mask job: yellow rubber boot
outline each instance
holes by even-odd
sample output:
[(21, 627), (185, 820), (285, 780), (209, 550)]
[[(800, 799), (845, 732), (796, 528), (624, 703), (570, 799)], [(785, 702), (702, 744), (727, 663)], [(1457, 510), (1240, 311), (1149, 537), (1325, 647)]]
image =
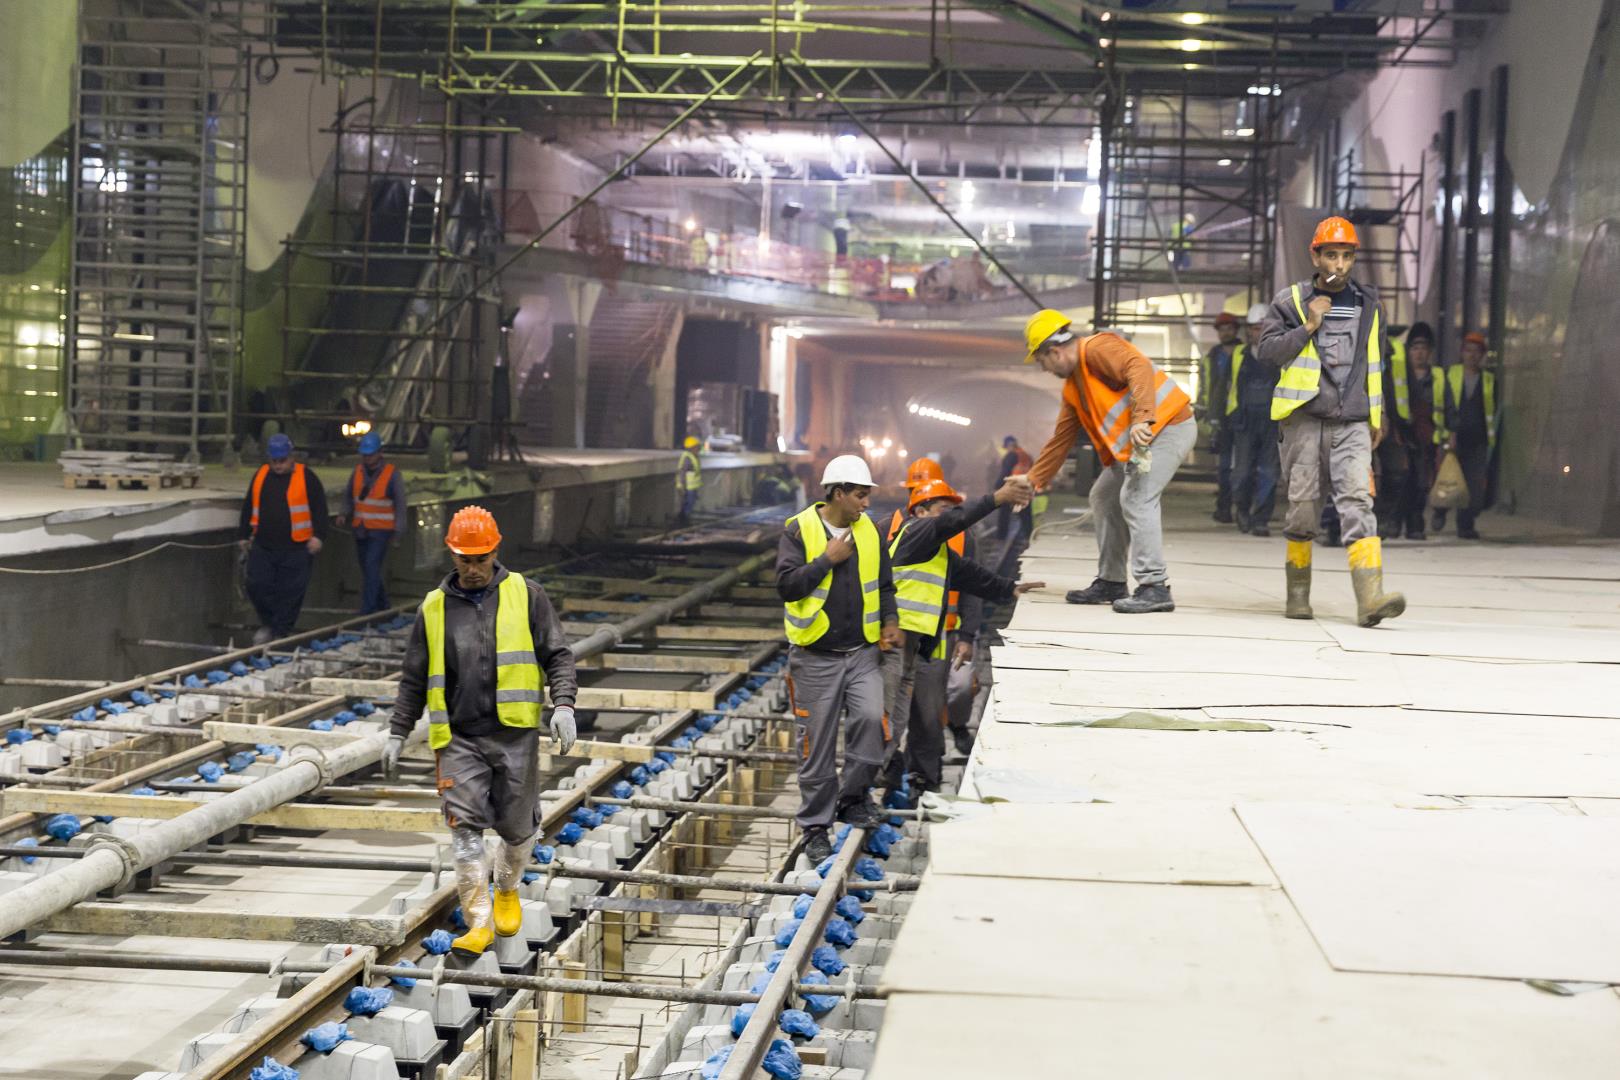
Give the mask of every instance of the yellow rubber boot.
[(460, 954), (475, 957), (480, 955), (493, 943), (494, 934), (488, 925), (472, 928), (452, 941), (452, 950)]
[(458, 858), (454, 864), (456, 882), (463, 918), (468, 928), (466, 932), (452, 941), (452, 949), (461, 955), (480, 956), (492, 943), (489, 865), (479, 844), (477, 855), (471, 858)]
[(1364, 627), (1376, 626), (1382, 620), (1398, 616), (1404, 612), (1406, 603), (1401, 593), (1387, 593), (1383, 590), (1381, 540), (1378, 536), (1369, 536), (1351, 544), (1347, 552), (1357, 604), (1357, 624)]
[(1311, 619), (1313, 615), (1309, 600), (1311, 579), (1312, 545), (1310, 541), (1288, 540), (1285, 561), (1286, 594), (1285, 617), (1292, 619)]
[(522, 912), (519, 893), (515, 890), (504, 890), (498, 889), (494, 892), (493, 907), (493, 924), (495, 933), (504, 937), (510, 937), (518, 934), (522, 926)]

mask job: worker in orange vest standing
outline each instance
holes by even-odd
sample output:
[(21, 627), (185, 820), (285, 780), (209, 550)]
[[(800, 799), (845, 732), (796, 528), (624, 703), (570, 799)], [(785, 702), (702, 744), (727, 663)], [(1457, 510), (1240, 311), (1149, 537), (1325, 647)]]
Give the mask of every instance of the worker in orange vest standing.
[[(1164, 553), (1161, 513), (1161, 495), (1197, 441), (1189, 396), (1163, 371), (1125, 339), (1107, 330), (1088, 337), (1080, 335), (1063, 312), (1048, 309), (1037, 312), (1026, 324), (1026, 363), (1038, 363), (1043, 370), (1063, 380), (1062, 405), (1054, 433), (1038, 456), (1028, 478), (1038, 492), (1052, 481), (1082, 431), (1089, 437), (1104, 468), (1090, 490), (1089, 503), (1099, 548), (1099, 574), (1089, 587), (1067, 593), (1068, 603), (1110, 604), (1118, 614), (1174, 611)], [(1138, 584), (1134, 594), (1127, 594), (1127, 566)]]
[(405, 531), (406, 500), (403, 479), (394, 465), (383, 460), (381, 439), (374, 433), (366, 433), (359, 442), (361, 464), (357, 465), (345, 492), (345, 517), (351, 526), (362, 576), (361, 615), (384, 611), (390, 606), (386, 590), (385, 560), (388, 549), (398, 544)]
[(292, 634), (310, 581), (313, 557), (320, 552), (329, 525), (324, 489), (314, 471), (293, 460), (293, 443), (287, 435), (277, 432), (267, 443), (268, 463), (259, 467), (244, 499), (240, 514), (239, 545), (247, 556), (246, 591), (262, 625), (253, 637), (257, 645)]

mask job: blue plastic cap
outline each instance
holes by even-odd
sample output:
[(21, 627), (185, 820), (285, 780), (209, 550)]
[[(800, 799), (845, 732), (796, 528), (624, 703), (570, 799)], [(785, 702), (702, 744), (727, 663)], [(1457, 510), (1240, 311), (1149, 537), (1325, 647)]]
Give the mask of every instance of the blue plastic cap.
[(271, 460), (281, 460), (290, 457), (293, 451), (293, 443), (289, 436), (283, 433), (278, 433), (271, 436), (267, 444), (267, 457)]
[(358, 447), (359, 453), (363, 455), (377, 454), (382, 450), (382, 443), (380, 438), (376, 433), (369, 432), (360, 439)]

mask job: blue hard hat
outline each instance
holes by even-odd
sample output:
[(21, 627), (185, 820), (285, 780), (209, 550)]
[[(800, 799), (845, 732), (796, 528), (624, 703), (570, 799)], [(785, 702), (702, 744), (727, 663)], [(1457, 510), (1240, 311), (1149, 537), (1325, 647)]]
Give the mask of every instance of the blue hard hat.
[(379, 453), (382, 448), (382, 443), (380, 438), (376, 433), (368, 432), (360, 439), (358, 446), (359, 454), (368, 455)]
[(1003, 441), (1003, 446), (1006, 447), (1014, 445), (1017, 443), (1016, 437), (1012, 435), (1006, 435)]
[(267, 457), (272, 460), (280, 460), (290, 457), (293, 451), (293, 443), (289, 436), (283, 433), (276, 433), (269, 438), (267, 445)]

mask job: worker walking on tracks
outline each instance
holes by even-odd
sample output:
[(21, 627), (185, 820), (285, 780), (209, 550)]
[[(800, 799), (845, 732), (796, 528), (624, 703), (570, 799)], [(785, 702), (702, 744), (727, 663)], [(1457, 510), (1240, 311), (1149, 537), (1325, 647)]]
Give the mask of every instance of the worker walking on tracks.
[(703, 441), (697, 437), (688, 435), (685, 439), (679, 459), (675, 482), (677, 493), (680, 500), (679, 523), (683, 527), (689, 524), (692, 512), (696, 505), (703, 484), (700, 455)]
[[(889, 556), (878, 530), (866, 513), (874, 483), (865, 460), (850, 454), (829, 460), (820, 479), (825, 497), (788, 519), (780, 541), (776, 566), (777, 591), (784, 603), (785, 633), (790, 644), (788, 684), (796, 723), (801, 801), (796, 820), (805, 835), (805, 854), (815, 865), (832, 851), (827, 829), (837, 820), (869, 828), (882, 821), (868, 794), (878, 776), (891, 735), (878, 647), (897, 648), (901, 642)], [(845, 761), (841, 778), (836, 760), (840, 725), (844, 729)]]
[(324, 489), (315, 472), (293, 459), (293, 442), (286, 434), (276, 433), (267, 442), (267, 463), (258, 467), (241, 506), (238, 544), (246, 556), (246, 591), (261, 624), (253, 637), (256, 645), (293, 633), (310, 580), (313, 560), (323, 546), (329, 522)]
[(1383, 435), (1383, 358), (1388, 353), (1377, 292), (1350, 277), (1359, 246), (1354, 226), (1342, 217), (1328, 217), (1317, 226), (1311, 244), (1314, 277), (1291, 285), (1274, 297), (1255, 353), (1260, 361), (1281, 368), (1270, 416), (1281, 423), (1283, 470), (1288, 489), (1285, 615), (1290, 618), (1312, 618), (1309, 600), (1313, 540), (1318, 532), (1324, 475), (1339, 517), (1356, 596), (1358, 625), (1370, 626), (1403, 613), (1406, 601), (1400, 593), (1384, 593), (1381, 548), (1370, 488), (1373, 449)]
[(911, 491), (908, 519), (889, 547), (900, 627), (906, 637), (903, 646), (885, 655), (885, 681), (891, 719), (904, 728), (891, 750), (885, 779), (890, 790), (899, 787), (903, 773), (911, 776), (918, 791), (939, 790), (948, 717), (946, 706), (948, 675), (948, 596), (953, 590), (1004, 604), (1044, 583), (1018, 583), (963, 558), (950, 542), (999, 507), (1028, 502), (1033, 495), (1027, 478), (1012, 475), (992, 494), (969, 503), (944, 480), (930, 480)]
[(393, 465), (384, 461), (380, 436), (369, 432), (358, 443), (362, 462), (356, 466), (345, 494), (345, 517), (351, 526), (362, 577), (361, 615), (384, 611), (390, 606), (387, 594), (385, 562), (388, 550), (400, 542), (406, 527), (406, 500), (403, 478)]
[[(1193, 449), (1197, 434), (1188, 395), (1144, 354), (1122, 338), (1108, 331), (1082, 338), (1064, 313), (1048, 309), (1036, 313), (1026, 324), (1027, 363), (1038, 362), (1045, 371), (1063, 379), (1062, 404), (1055, 431), (1039, 455), (1028, 479), (1038, 491), (1051, 483), (1082, 430), (1088, 435), (1104, 468), (1090, 489), (1089, 501), (1099, 549), (1099, 575), (1087, 589), (1070, 591), (1065, 599), (1076, 604), (1111, 604), (1119, 614), (1174, 611), (1163, 547), (1161, 500), (1164, 490)], [(1127, 561), (1138, 586), (1134, 595), (1127, 595)]]
[[(444, 815), (450, 830), (457, 886), (467, 930), (452, 945), (464, 955), (479, 955), (493, 942), (493, 933), (511, 937), (521, 930), (522, 914), (517, 889), (540, 825), (539, 728), (547, 688), (553, 701), (548, 730), (565, 755), (577, 737), (573, 706), (577, 688), (575, 662), (550, 599), (540, 585), (506, 569), (496, 558), (501, 535), (492, 514), (479, 506), (468, 506), (455, 513), (446, 534), (455, 569), (423, 600), (409, 638), (384, 758), (387, 772), (397, 766), (405, 739), (425, 709)], [(482, 832), (492, 828), (502, 840), (492, 860), (486, 855)], [(493, 861), (494, 896), (489, 896)]]

